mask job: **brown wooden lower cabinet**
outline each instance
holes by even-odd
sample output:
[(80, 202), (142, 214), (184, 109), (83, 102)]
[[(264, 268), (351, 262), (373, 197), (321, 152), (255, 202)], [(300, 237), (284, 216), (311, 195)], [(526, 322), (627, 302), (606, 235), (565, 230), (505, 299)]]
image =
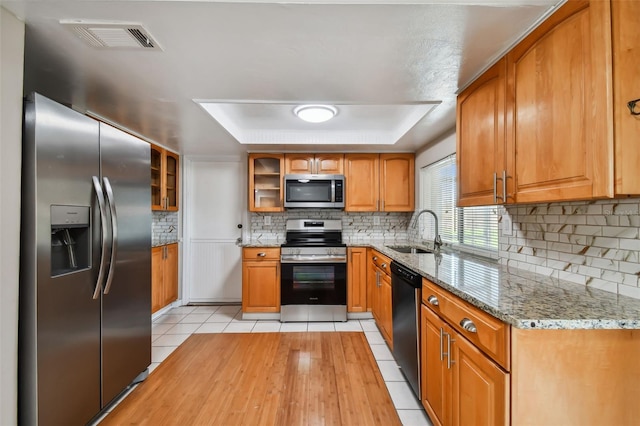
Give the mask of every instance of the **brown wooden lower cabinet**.
[(151, 291), (152, 297), (152, 313), (153, 313), (173, 302), (178, 299), (178, 243), (161, 246), (152, 248), (152, 287)]
[(280, 312), (280, 248), (244, 248), (243, 253), (242, 276), (242, 311), (246, 313), (275, 313)]
[(564, 329), (553, 330), (516, 328), (495, 319), (486, 318), (487, 314), (461, 300), (456, 296), (424, 280), (421, 313), (421, 401), (434, 425), (532, 425), (638, 425), (640, 392), (640, 364), (637, 360), (640, 355), (640, 330)]
[(347, 312), (367, 312), (367, 249), (360, 247), (349, 247), (347, 253), (348, 257), (347, 270)]
[(383, 255), (375, 250), (371, 249), (368, 256), (369, 260), (368, 265), (367, 278), (368, 304), (378, 327), (383, 337), (391, 349), (393, 348), (392, 309), (392, 292), (390, 272), (390, 267), (391, 259)]
[(428, 308), (422, 305), (422, 392), (422, 402), (433, 423), (437, 425), (509, 425), (508, 398), (509, 374), (501, 370), (499, 366), (476, 348)]

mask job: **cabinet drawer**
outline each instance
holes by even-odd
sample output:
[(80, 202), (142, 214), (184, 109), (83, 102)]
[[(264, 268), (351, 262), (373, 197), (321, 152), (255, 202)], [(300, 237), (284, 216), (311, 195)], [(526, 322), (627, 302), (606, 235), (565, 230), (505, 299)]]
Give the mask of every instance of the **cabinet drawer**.
[(384, 272), (388, 275), (390, 275), (390, 267), (391, 259), (375, 250), (372, 250), (370, 258), (373, 263)]
[(484, 312), (427, 280), (423, 279), (422, 295), (423, 303), (439, 315), (467, 339), (493, 359), (508, 371), (510, 367), (509, 349), (510, 345), (510, 328), (507, 324)]
[(280, 248), (265, 248), (249, 247), (243, 249), (243, 260), (247, 261), (248, 260), (258, 261), (265, 260), (280, 260)]

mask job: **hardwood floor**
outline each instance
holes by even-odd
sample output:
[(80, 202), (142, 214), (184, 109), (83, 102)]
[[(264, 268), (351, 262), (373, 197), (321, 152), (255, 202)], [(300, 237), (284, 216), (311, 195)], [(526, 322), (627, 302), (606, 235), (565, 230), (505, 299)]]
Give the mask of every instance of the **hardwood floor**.
[(400, 425), (400, 421), (379, 370), (363, 333), (358, 332), (316, 333), (195, 334), (190, 337), (139, 386), (102, 421), (101, 425), (145, 424), (156, 425)]

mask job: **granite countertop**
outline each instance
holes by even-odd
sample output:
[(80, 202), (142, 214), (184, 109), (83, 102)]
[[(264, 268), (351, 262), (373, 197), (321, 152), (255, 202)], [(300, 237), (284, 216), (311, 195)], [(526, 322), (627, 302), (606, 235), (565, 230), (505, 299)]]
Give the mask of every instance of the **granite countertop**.
[(260, 239), (251, 240), (242, 242), (241, 245), (243, 247), (251, 247), (258, 248), (263, 247), (267, 248), (272, 247), (279, 247), (287, 240), (283, 239), (266, 239), (264, 240)]
[[(501, 265), (496, 261), (443, 249), (440, 254), (403, 254), (390, 249), (387, 245), (416, 245), (405, 241), (389, 240), (352, 239), (346, 242), (349, 247), (372, 247), (392, 259), (489, 314), (517, 328), (524, 329), (640, 329), (640, 300), (593, 288)], [(279, 247), (285, 240), (271, 239), (267, 240), (252, 240), (241, 243), (242, 247)]]
[(176, 237), (175, 239), (168, 238), (158, 239), (153, 239), (152, 242), (152, 247), (158, 247), (176, 243), (180, 242), (178, 241), (180, 240)]
[(479, 257), (443, 250), (440, 255), (428, 254), (403, 254), (390, 249), (384, 243), (362, 244), (373, 248), (482, 310), (520, 329), (640, 329), (640, 300), (529, 272), (504, 266), (495, 261), (485, 260)]

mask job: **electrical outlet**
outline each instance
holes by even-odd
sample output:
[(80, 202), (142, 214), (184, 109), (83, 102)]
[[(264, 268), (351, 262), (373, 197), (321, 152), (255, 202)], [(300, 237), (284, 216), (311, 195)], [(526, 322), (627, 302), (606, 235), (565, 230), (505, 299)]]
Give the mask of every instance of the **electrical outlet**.
[(373, 222), (374, 226), (379, 226), (380, 224), (380, 217), (378, 216), (374, 216), (373, 218)]
[(271, 225), (271, 216), (267, 215), (265, 215), (264, 218), (264, 225)]
[(511, 217), (507, 214), (503, 214), (502, 217), (502, 234), (505, 236), (512, 236), (513, 234), (512, 221)]

